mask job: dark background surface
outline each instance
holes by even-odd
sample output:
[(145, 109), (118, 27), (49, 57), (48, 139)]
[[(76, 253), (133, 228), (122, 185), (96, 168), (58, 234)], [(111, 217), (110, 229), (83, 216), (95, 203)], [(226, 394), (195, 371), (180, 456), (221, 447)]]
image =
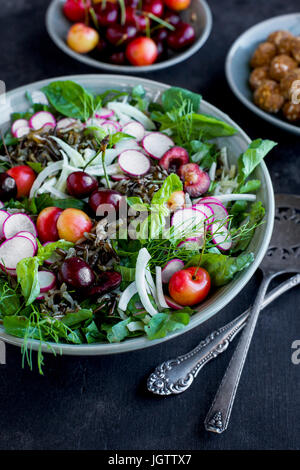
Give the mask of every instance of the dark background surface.
[[(145, 380), (156, 365), (166, 359), (188, 351), (214, 329), (226, 323), (249, 306), (257, 290), (260, 278), (257, 273), (234, 301), (216, 316), (194, 330), (173, 340), (146, 350), (116, 356), (89, 358), (47, 356), (45, 362), (45, 376), (22, 368), (20, 349), (7, 345), (7, 366), (0, 366), (0, 449), (134, 449), (300, 449), (300, 367), (291, 363), (291, 343), (300, 337), (299, 319), (300, 289), (296, 288), (280, 298), (261, 315), (240, 383), (229, 429), (221, 436), (204, 432), (203, 421), (232, 353), (232, 348), (204, 368), (193, 386), (183, 395), (163, 399), (152, 396), (145, 391)], [(267, 161), (276, 192), (299, 193), (300, 177), (300, 138), (281, 131), (252, 114), (233, 96), (226, 83), (224, 73), (224, 60), (229, 47), (238, 35), (254, 24), (270, 17), (299, 10), (299, 0), (271, 0), (260, 2), (253, 0), (209, 0), (213, 15), (213, 30), (205, 46), (187, 62), (167, 70), (145, 75), (149, 78), (167, 83), (186, 87), (203, 94), (206, 99), (230, 115), (253, 138), (259, 137), (275, 139), (279, 144)], [(49, 2), (40, 0), (1, 0), (0, 17), (0, 79), (5, 81), (8, 90), (38, 80), (61, 75), (99, 72), (75, 61), (64, 54), (54, 46), (47, 35), (44, 24), (45, 12)]]

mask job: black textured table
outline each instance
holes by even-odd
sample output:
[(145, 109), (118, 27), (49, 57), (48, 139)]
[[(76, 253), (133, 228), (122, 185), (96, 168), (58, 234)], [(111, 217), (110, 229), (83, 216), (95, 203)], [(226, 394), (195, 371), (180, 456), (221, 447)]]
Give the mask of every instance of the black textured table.
[[(150, 371), (161, 361), (187, 351), (214, 329), (226, 323), (248, 306), (256, 293), (260, 277), (257, 273), (234, 301), (213, 318), (194, 330), (173, 340), (146, 350), (107, 357), (88, 358), (47, 356), (45, 362), (45, 376), (39, 376), (37, 372), (22, 368), (20, 349), (7, 346), (7, 365), (0, 367), (0, 449), (161, 449), (300, 449), (300, 365), (293, 365), (291, 359), (293, 340), (300, 340), (300, 289), (294, 289), (280, 298), (261, 315), (241, 380), (228, 431), (220, 436), (204, 432), (203, 421), (233, 350), (232, 348), (204, 368), (193, 387), (182, 395), (164, 399), (148, 395), (145, 390), (145, 380)], [(233, 96), (226, 83), (224, 73), (224, 60), (229, 47), (236, 37), (250, 26), (269, 17), (299, 10), (299, 0), (270, 0), (259, 3), (253, 0), (209, 0), (213, 15), (213, 30), (205, 46), (189, 61), (167, 70), (146, 75), (152, 79), (184, 87), (203, 94), (206, 99), (230, 115), (252, 137), (270, 138), (280, 143), (267, 161), (276, 192), (299, 193), (300, 181), (300, 138), (281, 131), (255, 116)], [(60, 75), (99, 72), (73, 60), (56, 48), (47, 35), (44, 24), (44, 17), (48, 2), (44, 0), (1, 0), (0, 17), (0, 79), (5, 81), (8, 90), (27, 83)]]

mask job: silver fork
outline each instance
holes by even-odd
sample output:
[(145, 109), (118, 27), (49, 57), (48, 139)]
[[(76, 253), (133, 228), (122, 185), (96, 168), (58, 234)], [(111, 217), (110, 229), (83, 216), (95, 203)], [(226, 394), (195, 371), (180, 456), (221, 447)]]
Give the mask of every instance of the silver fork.
[[(201, 369), (209, 362), (217, 357), (227, 349), (230, 343), (245, 326), (251, 310), (251, 307), (242, 314), (229, 323), (211, 333), (192, 350), (176, 358), (165, 361), (159, 365), (149, 377), (147, 383), (148, 390), (155, 394), (163, 396), (169, 396), (173, 394), (179, 394), (185, 391), (191, 386)], [(282, 283), (271, 291), (265, 298), (261, 308), (262, 310), (281, 295), (290, 289), (300, 284), (300, 274), (297, 274)]]
[(299, 272), (300, 268), (300, 196), (290, 195), (276, 195), (276, 205), (274, 229), (271, 241), (266, 254), (260, 266), (263, 274), (263, 279), (256, 298), (251, 310), (248, 320), (238, 344), (229, 364), (204, 423), (206, 430), (218, 433), (222, 433), (227, 429), (235, 397), (246, 358), (257, 321), (263, 300), (270, 282), (273, 278), (283, 273)]

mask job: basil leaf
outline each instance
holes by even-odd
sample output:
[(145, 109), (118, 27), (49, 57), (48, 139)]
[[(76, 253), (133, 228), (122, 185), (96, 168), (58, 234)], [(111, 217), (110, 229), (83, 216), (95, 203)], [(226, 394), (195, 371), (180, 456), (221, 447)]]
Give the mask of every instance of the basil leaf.
[(192, 257), (189, 261), (186, 266), (188, 267), (193, 266), (200, 266), (207, 270), (210, 275), (212, 284), (216, 287), (222, 286), (226, 284), (231, 281), (236, 273), (241, 271), (248, 267), (252, 263), (254, 259), (253, 253), (242, 254), (236, 257), (227, 256), (222, 254), (206, 253), (207, 254), (197, 255)]
[(26, 301), (26, 305), (30, 305), (36, 298), (40, 293), (40, 287), (38, 279), (39, 260), (37, 256), (32, 258), (25, 258), (20, 261), (17, 265), (16, 271), (17, 273), (17, 278), (22, 290), (22, 293)]
[(189, 101), (189, 109), (194, 112), (198, 112), (200, 104), (202, 98), (201, 95), (192, 92), (186, 89), (178, 87), (171, 87), (162, 94), (162, 101), (163, 107), (165, 112), (171, 111), (175, 108), (181, 105), (183, 101)]
[(182, 183), (178, 175), (172, 173), (165, 179), (163, 184), (160, 189), (156, 192), (155, 192), (153, 198), (152, 196), (151, 204), (157, 204), (162, 205), (166, 202), (167, 202), (173, 192), (178, 191), (182, 191), (183, 187)]
[[(169, 333), (183, 328), (189, 323), (190, 319), (190, 313), (187, 313), (185, 308), (181, 311), (177, 311), (173, 313), (158, 313), (152, 317), (148, 324), (144, 328), (146, 333), (149, 340), (153, 340), (165, 337)], [(190, 308), (189, 311), (193, 312)]]
[(49, 194), (45, 193), (35, 197), (31, 199), (31, 203), (35, 204), (37, 210), (36, 214), (37, 213), (41, 212), (44, 208), (54, 206), (63, 209), (70, 208), (74, 208), (84, 210), (86, 206), (85, 202), (81, 200), (73, 198), (63, 199), (57, 199), (53, 197)]
[[(6, 333), (11, 335), (14, 336), (22, 338), (24, 337), (27, 330), (29, 324), (29, 320), (26, 317), (17, 315), (14, 315), (10, 316), (5, 316), (3, 320), (3, 325)], [(34, 335), (30, 337), (34, 337)], [(37, 335), (36, 338), (38, 339)]]
[(230, 136), (236, 133), (236, 129), (231, 126), (225, 122), (219, 119), (209, 115), (205, 114), (197, 114), (193, 113), (191, 117), (193, 129), (193, 135), (202, 135), (205, 139), (210, 139), (218, 137)]
[(110, 343), (120, 342), (128, 336), (130, 332), (127, 328), (127, 324), (131, 322), (131, 318), (128, 318), (128, 319), (121, 321), (118, 323), (112, 326), (107, 329), (107, 338)]
[(41, 163), (37, 162), (30, 162), (28, 161), (25, 163), (37, 173), (40, 173), (44, 168), (44, 167)]
[(62, 115), (85, 121), (94, 114), (94, 99), (92, 94), (91, 94), (78, 84), (72, 81), (55, 81), (42, 88), (52, 106)]
[(90, 319), (93, 315), (93, 311), (89, 309), (81, 309), (79, 310), (74, 312), (70, 312), (65, 315), (61, 320), (63, 324), (69, 327), (73, 327), (86, 320)]
[(248, 148), (244, 153), (240, 155), (238, 162), (238, 182), (243, 183), (259, 164), (267, 154), (269, 152), (277, 145), (274, 141), (268, 140), (257, 139), (252, 141)]
[(258, 190), (261, 186), (261, 181), (259, 180), (249, 180), (243, 185), (239, 188), (239, 193), (246, 194), (244, 193), (254, 192)]
[(81, 329), (84, 334), (88, 344), (95, 343), (103, 342), (105, 339), (105, 335), (99, 331), (98, 327), (94, 321), (92, 321), (89, 325)]

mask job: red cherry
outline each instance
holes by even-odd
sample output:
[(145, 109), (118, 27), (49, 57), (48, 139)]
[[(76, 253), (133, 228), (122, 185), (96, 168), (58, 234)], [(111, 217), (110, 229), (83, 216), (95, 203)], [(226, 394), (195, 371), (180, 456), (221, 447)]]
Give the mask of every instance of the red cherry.
[(167, 42), (169, 47), (174, 50), (180, 50), (185, 48), (192, 44), (195, 40), (195, 33), (194, 29), (190, 24), (186, 23), (181, 23), (176, 27), (175, 31), (172, 31), (169, 33)]
[(175, 26), (182, 22), (182, 21), (179, 15), (175, 13), (174, 12), (169, 10), (165, 10), (165, 12), (163, 18), (166, 21), (172, 25)]
[(149, 21), (147, 17), (145, 15), (138, 11), (133, 7), (127, 7), (126, 9), (125, 24), (128, 25), (133, 25), (140, 31), (145, 31), (147, 26), (147, 24)]
[(90, 267), (85, 261), (80, 258), (76, 257), (72, 257), (65, 260), (62, 264), (59, 273), (59, 278), (61, 282), (65, 282), (69, 287), (76, 289), (83, 289), (90, 288), (93, 284), (95, 280), (95, 275), (93, 271)]
[(106, 3), (103, 9), (103, 4), (97, 5), (95, 6), (95, 10), (99, 24), (100, 26), (105, 27), (112, 25), (113, 25), (118, 21), (119, 13), (119, 9), (117, 4), (110, 2), (106, 2)]
[(165, 28), (159, 28), (155, 34), (153, 35), (152, 39), (157, 43), (161, 42), (162, 43), (166, 42), (168, 35), (168, 30)]
[(57, 241), (59, 238), (57, 227), (57, 221), (63, 210), (59, 208), (55, 207), (47, 207), (41, 211), (37, 219), (37, 223), (36, 223), (38, 234), (39, 239), (42, 243), (47, 242)]
[(181, 305), (188, 306), (194, 305), (204, 300), (207, 296), (210, 290), (211, 284), (210, 274), (204, 268), (198, 267), (191, 267), (186, 269), (181, 270), (174, 273), (169, 282), (169, 293), (174, 300)]
[(88, 9), (91, 5), (90, 0), (84, 1), (86, 0), (67, 0), (64, 5), (63, 8), (63, 12), (64, 14), (67, 18), (68, 19), (73, 22), (77, 22), (84, 21), (85, 19), (86, 13), (86, 9)]
[(156, 42), (158, 55), (157, 56), (157, 61), (167, 60), (168, 53), (164, 43), (162, 42)]
[(114, 210), (118, 210), (119, 208), (120, 203), (123, 198), (123, 197), (118, 191), (106, 189), (100, 189), (98, 190), (93, 192), (90, 197), (89, 200), (89, 205), (94, 212), (95, 213), (96, 213), (98, 208), (102, 205), (110, 205)]
[(108, 43), (104, 39), (100, 37), (99, 40), (99, 41), (96, 47), (96, 51), (98, 51), (102, 53), (102, 54), (106, 54), (108, 51), (109, 47)]
[(137, 30), (135, 26), (131, 25), (124, 25), (124, 26), (116, 24), (116, 25), (108, 27), (106, 31), (106, 37), (107, 39), (111, 44), (119, 46), (119, 45), (126, 44), (132, 39), (136, 36)]
[(125, 52), (123, 51), (113, 52), (108, 58), (108, 61), (111, 63), (118, 65), (123, 65), (126, 63), (126, 59)]
[(32, 168), (26, 165), (18, 165), (20, 166), (13, 167), (8, 170), (7, 173), (10, 176), (15, 180), (17, 187), (17, 198), (28, 196), (30, 192), (32, 186), (36, 178), (36, 174)]
[(163, 14), (164, 9), (164, 5), (162, 0), (144, 0), (142, 9), (146, 12), (151, 13), (156, 16), (160, 18)]
[(69, 194), (75, 197), (79, 198), (83, 198), (89, 196), (98, 186), (97, 179), (92, 176), (82, 171), (77, 171), (70, 174), (67, 179), (67, 189)]
[(145, 37), (138, 37), (129, 43), (126, 48), (126, 56), (130, 63), (136, 66), (151, 65), (157, 59), (158, 53), (157, 47), (155, 43), (151, 38)]

